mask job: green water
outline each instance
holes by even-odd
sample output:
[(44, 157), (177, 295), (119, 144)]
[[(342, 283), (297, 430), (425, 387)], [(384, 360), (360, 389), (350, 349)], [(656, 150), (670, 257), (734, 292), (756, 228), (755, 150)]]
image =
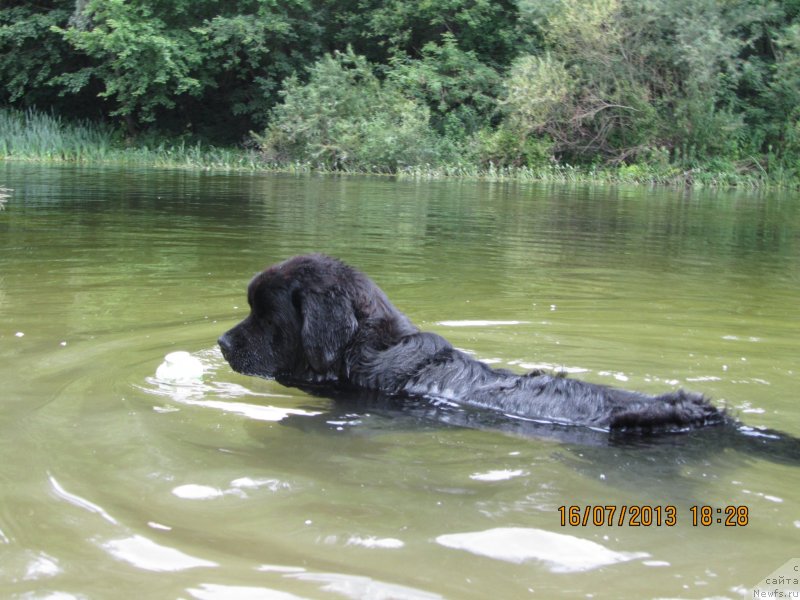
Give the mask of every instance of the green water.
[[(240, 175), (0, 164), (0, 187), (12, 189), (0, 212), (0, 596), (28, 598), (661, 598), (753, 597), (749, 588), (799, 552), (798, 465), (726, 446), (714, 433), (652, 446), (606, 446), (448, 425), (413, 415), (337, 407), (332, 401), (231, 372), (214, 345), (217, 337), (246, 314), (245, 284), (259, 269), (299, 252), (329, 252), (367, 272), (412, 320), (495, 365), (520, 370), (543, 366), (566, 369), (576, 377), (655, 393), (680, 386), (707, 393), (750, 424), (800, 436), (797, 382), (800, 347), (800, 200), (798, 196), (446, 182), (397, 182), (390, 179)], [(676, 526), (560, 526), (559, 506), (675, 506)], [(203, 383), (175, 386), (154, 378), (164, 355), (175, 350), (188, 350), (205, 365)], [(694, 527), (690, 510), (691, 505), (748, 506), (748, 525)]]

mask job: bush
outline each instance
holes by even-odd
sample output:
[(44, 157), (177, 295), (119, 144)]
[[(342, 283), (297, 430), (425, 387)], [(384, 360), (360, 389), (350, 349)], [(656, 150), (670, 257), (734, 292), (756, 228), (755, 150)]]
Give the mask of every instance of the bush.
[(437, 160), (437, 137), (429, 125), (429, 110), (413, 100), (405, 98), (395, 88), (381, 84), (364, 57), (356, 55), (349, 47), (346, 52), (323, 56), (311, 69), (308, 83), (303, 84), (296, 76), (287, 79), (281, 92), (284, 101), (273, 109), (269, 126), (263, 135), (255, 137), (267, 161), (277, 163), (299, 162), (330, 170), (356, 170), (394, 172), (406, 165), (416, 165)]
[(519, 129), (512, 129), (506, 126), (502, 126), (494, 130), (485, 129), (476, 136), (477, 145), (481, 163), (485, 168), (491, 165), (503, 167), (525, 167), (534, 168), (548, 165), (554, 163), (554, 157), (552, 152), (553, 142), (548, 136), (544, 135), (537, 137), (530, 135)]

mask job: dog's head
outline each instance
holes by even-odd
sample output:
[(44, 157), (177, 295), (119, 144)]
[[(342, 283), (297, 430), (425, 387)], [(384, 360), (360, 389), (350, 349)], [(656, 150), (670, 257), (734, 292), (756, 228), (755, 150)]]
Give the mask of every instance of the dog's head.
[(334, 381), (342, 376), (346, 349), (351, 345), (362, 327), (372, 327), (379, 322), (382, 330), (392, 329), (412, 327), (405, 317), (392, 306), (378, 287), (364, 275), (337, 260), (321, 255), (314, 254), (295, 257), (267, 269), (253, 278), (248, 287), (249, 316), (218, 339), (224, 357), (235, 371), (245, 374), (277, 379), (293, 383)]

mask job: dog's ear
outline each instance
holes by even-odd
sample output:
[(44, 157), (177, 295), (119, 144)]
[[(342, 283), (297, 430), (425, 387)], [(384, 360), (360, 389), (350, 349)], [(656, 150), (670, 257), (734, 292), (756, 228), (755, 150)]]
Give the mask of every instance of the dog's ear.
[(300, 313), (302, 320), (301, 336), (302, 344), (307, 359), (312, 368), (319, 373), (327, 372), (340, 356), (344, 348), (356, 331), (358, 324), (350, 300), (344, 295), (334, 292), (313, 292), (296, 290), (292, 297), (293, 303)]

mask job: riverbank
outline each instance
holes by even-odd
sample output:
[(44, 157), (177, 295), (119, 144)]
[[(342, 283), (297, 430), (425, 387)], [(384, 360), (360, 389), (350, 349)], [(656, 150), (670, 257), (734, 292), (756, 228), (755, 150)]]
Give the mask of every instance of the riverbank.
[(240, 147), (222, 147), (184, 140), (142, 139), (131, 141), (109, 126), (85, 121), (70, 122), (51, 114), (0, 108), (0, 160), (108, 165), (203, 170), (219, 170), (251, 172), (327, 173), (388, 175), (403, 179), (435, 180), (440, 179), (454, 179), (559, 183), (625, 184), (759, 189), (766, 188), (800, 189), (800, 177), (777, 168), (769, 172), (761, 167), (738, 169), (733, 164), (726, 170), (703, 167), (684, 169), (667, 163), (655, 164), (624, 164), (616, 166), (576, 166), (554, 163), (533, 167), (508, 167), (482, 166), (465, 162), (458, 164), (405, 166), (390, 174), (383, 169), (352, 171), (332, 171), (307, 162), (280, 163), (267, 161), (258, 150)]

